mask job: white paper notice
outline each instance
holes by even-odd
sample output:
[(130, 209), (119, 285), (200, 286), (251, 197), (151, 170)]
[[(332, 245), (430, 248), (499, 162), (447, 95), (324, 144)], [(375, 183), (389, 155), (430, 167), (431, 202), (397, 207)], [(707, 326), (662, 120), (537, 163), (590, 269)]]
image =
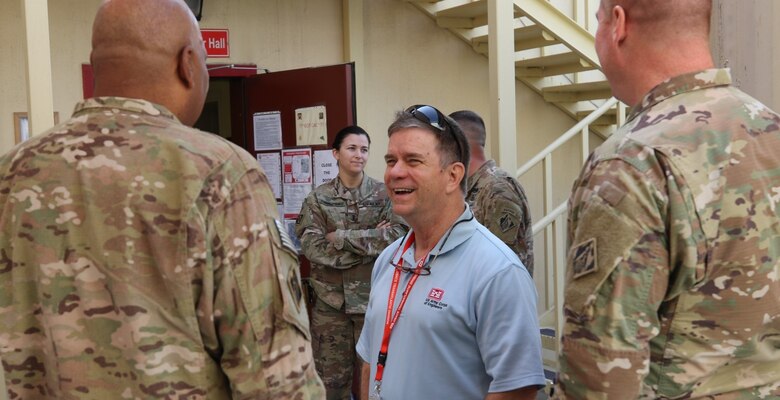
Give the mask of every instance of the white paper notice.
[(272, 150), (278, 150), (282, 148), (282, 138), (281, 119), (279, 110), (271, 112), (262, 112), (253, 114), (253, 119), (254, 147), (255, 151)]
[(314, 166), (313, 170), (314, 174), (314, 186), (315, 188), (335, 178), (338, 174), (338, 168), (336, 159), (334, 158), (332, 150), (316, 150), (314, 153)]
[(283, 180), (284, 210), (284, 217), (288, 219), (296, 219), (306, 197), (312, 189), (312, 175), (311, 171), (312, 159), (312, 150), (309, 148), (305, 149), (288, 149), (282, 150)]
[(281, 163), (281, 155), (277, 152), (272, 153), (257, 153), (257, 159), (264, 171), (267, 177), (275, 198), (280, 199), (282, 198)]
[(313, 107), (300, 108), (295, 110), (296, 132), (296, 144), (300, 146), (305, 145), (320, 145), (327, 144), (327, 119), (325, 106), (315, 106)]

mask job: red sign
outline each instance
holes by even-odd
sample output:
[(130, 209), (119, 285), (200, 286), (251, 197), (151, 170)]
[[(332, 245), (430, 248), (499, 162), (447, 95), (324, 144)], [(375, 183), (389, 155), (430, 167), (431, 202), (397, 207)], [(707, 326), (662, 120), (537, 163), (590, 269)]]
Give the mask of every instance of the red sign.
[(226, 58), (230, 56), (229, 49), (229, 34), (227, 29), (200, 29), (208, 57), (215, 58)]

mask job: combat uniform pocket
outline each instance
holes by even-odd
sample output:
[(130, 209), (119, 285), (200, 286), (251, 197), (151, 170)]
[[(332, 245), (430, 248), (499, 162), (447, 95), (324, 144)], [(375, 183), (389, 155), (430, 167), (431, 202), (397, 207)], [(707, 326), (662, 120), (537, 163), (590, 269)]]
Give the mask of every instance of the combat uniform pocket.
[(281, 315), (284, 321), (296, 327), (307, 340), (311, 341), (308, 317), (306, 310), (297, 255), (292, 241), (281, 223), (275, 219), (269, 222), (269, 227), (274, 225), (275, 229), (268, 229), (271, 233), (277, 278), (279, 282), (282, 304), (282, 311)]

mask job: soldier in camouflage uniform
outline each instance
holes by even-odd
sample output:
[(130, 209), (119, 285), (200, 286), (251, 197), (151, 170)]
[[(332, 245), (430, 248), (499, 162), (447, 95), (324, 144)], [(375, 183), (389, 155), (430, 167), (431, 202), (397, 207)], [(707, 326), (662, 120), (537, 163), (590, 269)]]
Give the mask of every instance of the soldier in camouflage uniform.
[(306, 309), (302, 297), (296, 254), (278, 221), (276, 205), (265, 175), (251, 155), (217, 136), (192, 129), (203, 105), (208, 85), (205, 51), (195, 19), (182, 0), (114, 0), (103, 3), (94, 22), (92, 61), (95, 73), (95, 97), (79, 103), (71, 119), (13, 149), (0, 160), (0, 332), (0, 352), (10, 399), (322, 399), (325, 394), (313, 364)]
[(780, 129), (780, 115), (732, 86), (728, 69), (714, 69), (708, 48), (710, 0), (601, 1), (596, 47), (615, 96), (634, 107), (626, 124), (591, 155), (574, 187), (570, 201), (569, 236), (572, 246), (569, 253), (564, 312), (566, 316), (562, 345), (559, 398), (590, 399), (780, 399)]
[(385, 247), (407, 231), (403, 220), (393, 214), (384, 184), (366, 175), (363, 171), (368, 158), (370, 139), (366, 131), (357, 126), (350, 126), (341, 130), (334, 139), (333, 153), (338, 162), (339, 172), (337, 177), (313, 190), (305, 201), (296, 224), (296, 233), (300, 239), (303, 253), (313, 263), (310, 282), (315, 294), (311, 326), (316, 367), (326, 387), (328, 400), (349, 400), (356, 357), (354, 348), (362, 328), (369, 295), (371, 272), (375, 260)]
[(468, 187), (466, 201), (472, 209), (476, 219), (512, 249), (518, 256), (532, 277), (533, 275), (533, 240), (531, 215), (526, 195), (519, 182), (503, 170), (497, 167), (494, 160), (487, 160), (484, 151), (486, 136), (484, 121), (480, 116), (472, 111), (464, 110), (449, 114), (462, 128), (468, 141), (471, 155), (471, 164), (469, 168)]

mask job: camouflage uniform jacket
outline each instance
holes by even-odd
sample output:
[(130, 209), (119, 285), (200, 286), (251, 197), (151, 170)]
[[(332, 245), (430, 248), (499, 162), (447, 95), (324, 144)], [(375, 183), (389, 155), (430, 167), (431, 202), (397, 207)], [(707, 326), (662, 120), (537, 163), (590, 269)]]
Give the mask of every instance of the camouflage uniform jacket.
[(699, 399), (738, 399), (779, 398), (780, 389), (780, 116), (731, 85), (729, 70), (712, 69), (675, 77), (655, 87), (630, 114), (628, 123), (592, 154), (573, 188), (569, 221), (570, 244), (564, 310), (566, 318), (562, 342), (560, 397), (583, 399)]
[[(344, 306), (347, 314), (364, 314), (367, 306), (370, 288), (370, 279), (374, 261), (384, 248), (406, 232), (405, 222), (394, 214), (383, 183), (365, 175), (357, 191), (359, 198), (355, 201), (349, 189), (342, 185), (338, 177), (321, 185), (309, 194), (304, 203), (296, 225), (296, 233), (300, 239), (303, 253), (313, 263), (310, 282), (318, 298), (339, 311)], [(389, 228), (375, 229), (382, 220), (394, 222)], [(332, 244), (325, 238), (325, 234), (336, 231), (336, 240)]]
[(18, 146), (0, 160), (0, 351), (10, 398), (105, 399), (188, 399), (325, 398), (313, 365), (305, 304), (302, 299), (296, 255), (278, 225), (276, 205), (264, 173), (249, 154), (217, 136), (186, 127), (164, 108), (142, 100), (107, 97), (86, 100), (78, 105), (71, 119)]
[(487, 160), (468, 180), (468, 186), (466, 201), (472, 209), (476, 219), (512, 249), (519, 257), (531, 276), (533, 276), (533, 240), (531, 215), (526, 195), (521, 185), (505, 171), (497, 167), (494, 160)]

